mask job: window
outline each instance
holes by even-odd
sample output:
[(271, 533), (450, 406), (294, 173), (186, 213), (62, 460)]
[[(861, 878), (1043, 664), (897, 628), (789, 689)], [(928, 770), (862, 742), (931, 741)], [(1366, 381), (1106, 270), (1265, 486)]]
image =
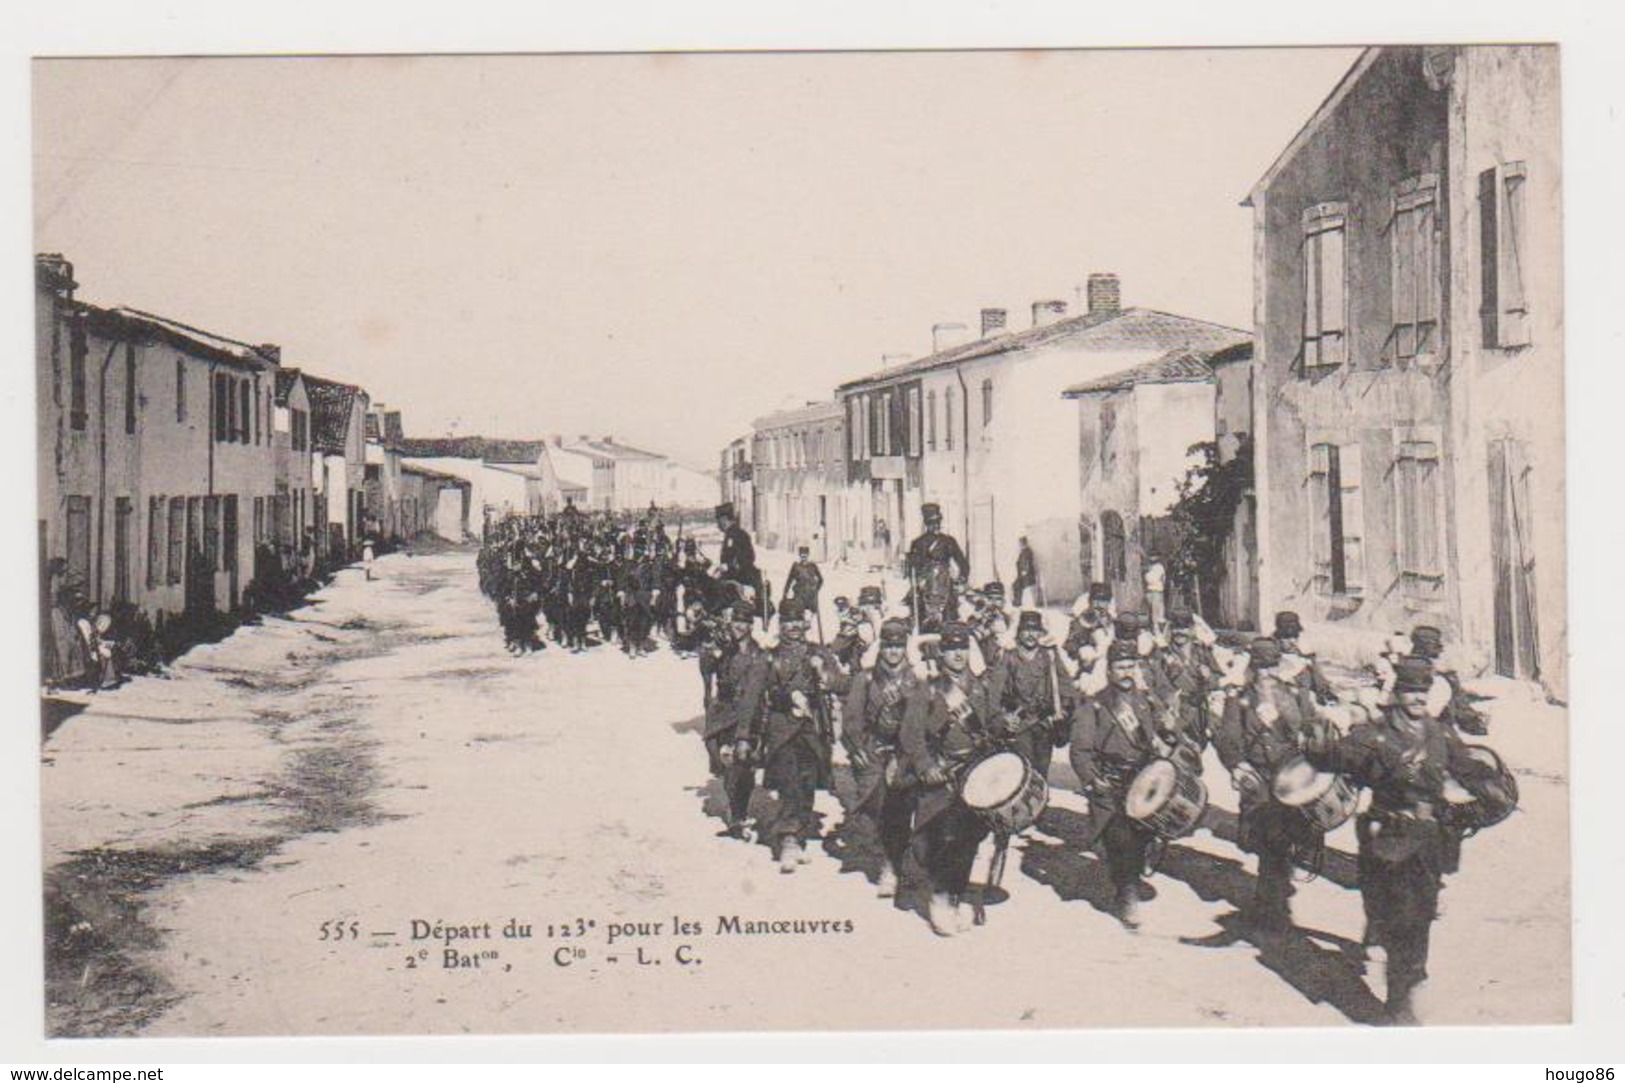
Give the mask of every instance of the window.
[(185, 564), (186, 500), (182, 497), (173, 497), (169, 502), (169, 513), (167, 525), (168, 538), (167, 581), (171, 585), (181, 583)]
[(88, 348), (85, 326), (81, 318), (71, 323), (70, 346), (70, 425), (72, 429), (82, 431), (87, 428), (88, 416), (87, 375), (86, 371)]
[(926, 446), (928, 450), (935, 451), (937, 447), (937, 398), (935, 390), (926, 393)]
[(1481, 257), (1481, 312), (1483, 341), (1486, 346), (1507, 348), (1527, 345), (1530, 341), (1523, 266), (1527, 244), (1525, 204), (1526, 169), (1523, 162), (1510, 162), (1480, 173)]
[(1115, 402), (1103, 401), (1100, 408), (1099, 455), (1102, 478), (1112, 476), (1116, 458), (1115, 438), (1116, 422), (1116, 411)]
[(235, 439), (245, 444), (250, 442), (251, 436), (251, 390), (249, 381), (240, 379), (237, 383), (239, 406), (237, 424), (235, 430)]
[(217, 372), (214, 376), (214, 399), (213, 404), (214, 438), (216, 442), (223, 442), (229, 439), (231, 406), (232, 399), (229, 376)]
[(67, 583), (90, 597), (91, 554), (90, 501), (89, 496), (68, 496), (66, 504)]
[(294, 410), (291, 412), (292, 448), (296, 451), (307, 451), (309, 438), (308, 427), (308, 415), (306, 411)]
[(863, 428), (862, 421), (862, 396), (854, 396), (848, 399), (848, 430), (850, 441), (849, 455), (852, 461), (858, 461), (862, 459)]
[(128, 602), (131, 596), (130, 583), (131, 537), (133, 522), (133, 503), (129, 497), (116, 497), (114, 511), (114, 566), (113, 603)]
[(176, 419), (177, 423), (184, 423), (187, 419), (186, 386), (184, 362), (178, 359), (175, 364), (175, 389)]
[(252, 503), (252, 542), (257, 545), (264, 541), (266, 537), (265, 497), (254, 497)]
[(1321, 203), (1306, 209), (1303, 216), (1305, 238), (1303, 243), (1305, 296), (1303, 331), (1302, 364), (1307, 369), (1341, 364), (1345, 359), (1345, 262), (1344, 251), (1346, 208), (1342, 203)]
[(136, 430), (137, 408), (137, 365), (134, 345), (126, 343), (125, 353), (124, 424), (126, 434), (134, 434)]
[(203, 519), (202, 533), (206, 567), (212, 571), (219, 571), (221, 566), (220, 557), (220, 498), (216, 496), (208, 496), (203, 499), (202, 511)]
[(166, 514), (167, 504), (163, 497), (149, 497), (148, 518), (148, 534), (146, 586), (150, 590), (156, 588), (162, 580), (162, 567), (166, 537)]
[(256, 375), (253, 378), (253, 406), (252, 415), (253, 423), (252, 442), (258, 444), (262, 442), (262, 438), (266, 427), (261, 413), (263, 400), (260, 376)]
[(1392, 327), (1388, 357), (1402, 360), (1434, 354), (1437, 348), (1440, 261), (1439, 256), (1440, 237), (1436, 209), (1437, 175), (1429, 174), (1403, 182), (1395, 196), (1390, 230)]
[(985, 378), (981, 385), (982, 405), (982, 425), (984, 429), (991, 423), (993, 415), (993, 403), (994, 393), (993, 382), (991, 378)]
[(1124, 521), (1116, 511), (1105, 511), (1101, 518), (1102, 552), (1104, 571), (1107, 581), (1114, 583), (1122, 583), (1126, 581), (1127, 575), (1126, 557), (1127, 553), (1127, 541)]
[(1359, 444), (1338, 445), (1321, 442), (1310, 447), (1309, 480), (1313, 574), (1317, 591), (1324, 594), (1354, 594), (1361, 590), (1363, 515), (1360, 490), (1361, 458)]
[(955, 397), (953, 387), (948, 387), (944, 393), (944, 447), (950, 451), (954, 449), (954, 405)]
[(907, 453), (912, 456), (921, 455), (923, 440), (921, 398), (921, 392), (919, 386), (912, 386), (907, 391)]
[(1394, 467), (1399, 569), (1409, 587), (1421, 586), (1415, 580), (1438, 580), (1443, 576), (1438, 521), (1440, 470), (1438, 443), (1434, 440), (1402, 439), (1397, 443)]

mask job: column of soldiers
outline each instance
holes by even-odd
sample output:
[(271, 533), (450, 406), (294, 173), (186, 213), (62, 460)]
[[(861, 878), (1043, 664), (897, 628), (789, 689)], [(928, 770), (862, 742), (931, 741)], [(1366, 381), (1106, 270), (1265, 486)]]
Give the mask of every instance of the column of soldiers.
[[(727, 799), (729, 837), (751, 839), (750, 807), (757, 780), (778, 799), (754, 827), (785, 875), (806, 864), (817, 831), (813, 796), (834, 786), (837, 749), (851, 771), (842, 837), (868, 838), (878, 852), (877, 895), (907, 904), (905, 885), (918, 884), (929, 926), (940, 936), (958, 935), (986, 922), (986, 890), (998, 883), (1011, 839), (1034, 831), (1053, 757), (1064, 748), (1089, 809), (1090, 845), (1100, 853), (1113, 889), (1110, 909), (1126, 928), (1137, 928), (1150, 874), (1166, 846), (1202, 821), (1204, 755), (1210, 747), (1239, 795), (1239, 846), (1258, 857), (1254, 893), (1241, 915), (1256, 937), (1276, 936), (1290, 928), (1294, 869), (1316, 869), (1326, 833), (1353, 814), (1356, 790), (1372, 792), (1357, 820), (1359, 876), (1372, 958), (1387, 954), (1387, 1010), (1393, 1022), (1414, 1022), (1414, 993), (1426, 975), (1428, 936), (1443, 875), (1454, 871), (1462, 837), (1505, 818), (1516, 804), (1516, 785), (1494, 754), (1462, 740), (1484, 726), (1456, 676), (1439, 665), (1443, 637), (1424, 626), (1393, 642), (1365, 692), (1341, 696), (1316, 658), (1301, 647), (1302, 624), (1295, 613), (1278, 613), (1272, 635), (1229, 647), (1188, 606), (1174, 600), (1159, 624), (1114, 608), (1110, 586), (1095, 582), (1074, 609), (1065, 635), (1053, 635), (1041, 610), (1008, 608), (999, 583), (969, 589), (967, 560), (933, 505), (925, 506), (926, 531), (908, 548), (906, 597), (889, 607), (879, 585), (834, 600), (836, 632), (815, 644), (806, 637), (822, 580), (802, 551), (774, 622), (759, 588), (724, 598), (700, 660), (707, 677), (705, 744)], [(747, 534), (724, 516), (723, 558), (735, 583), (761, 586)], [(977, 775), (999, 756), (1027, 772), (1003, 803), (987, 802)]]

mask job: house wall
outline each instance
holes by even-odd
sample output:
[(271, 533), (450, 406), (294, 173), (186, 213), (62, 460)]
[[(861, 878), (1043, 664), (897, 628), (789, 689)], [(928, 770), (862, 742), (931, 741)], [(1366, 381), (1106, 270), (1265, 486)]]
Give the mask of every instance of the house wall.
[[(1402, 583), (1398, 568), (1391, 466), (1397, 440), (1438, 430), (1448, 419), (1448, 374), (1441, 350), (1428, 365), (1384, 359), (1392, 324), (1389, 222), (1395, 190), (1404, 178), (1445, 170), (1446, 94), (1429, 88), (1423, 77), (1421, 49), (1388, 49), (1264, 189), (1255, 194), (1255, 391), (1262, 420), (1256, 459), (1259, 481), (1261, 612), (1295, 608), (1308, 621), (1339, 621), (1364, 630), (1385, 631), (1425, 617), (1454, 629), (1455, 621), (1437, 584)], [(1346, 360), (1336, 368), (1305, 371), (1299, 363), (1305, 308), (1303, 211), (1324, 201), (1346, 201)], [(1359, 590), (1333, 594), (1315, 568), (1308, 473), (1310, 445), (1321, 443), (1359, 447), (1358, 526), (1361, 545), (1354, 559)], [(1441, 343), (1454, 341), (1447, 308), (1441, 310)], [(1441, 247), (1441, 262), (1450, 260), (1450, 238)]]
[[(1559, 64), (1556, 47), (1483, 47), (1459, 49), (1450, 81), (1450, 227), (1454, 257), (1450, 266), (1454, 411), (1450, 424), (1456, 582), (1463, 642), (1481, 665), (1494, 664), (1495, 592), (1491, 541), (1506, 528), (1492, 519), (1488, 460), (1491, 441), (1514, 441), (1527, 474), (1529, 549), (1534, 585), (1540, 679), (1558, 699), (1567, 697), (1566, 567), (1564, 541), (1566, 487), (1563, 415), (1564, 367)], [(1525, 162), (1525, 246), (1521, 254), (1529, 323), (1528, 345), (1509, 350), (1485, 344), (1478, 316), (1484, 299), (1478, 178), (1482, 172), (1508, 162)]]
[[(1224, 555), (1224, 580), (1219, 589), (1220, 612), (1209, 619), (1222, 626), (1251, 630), (1258, 628), (1257, 536), (1256, 486), (1250, 486), (1235, 514)], [(1253, 366), (1250, 359), (1215, 366), (1215, 438), (1220, 463), (1230, 462), (1238, 452), (1242, 439), (1251, 437), (1253, 430)]]
[[(274, 485), (277, 498), (286, 498), (286, 505), (281, 524), (282, 533), (281, 542), (298, 550), (302, 542), (306, 528), (315, 522), (317, 514), (312, 485), (312, 455), (309, 430), (310, 404), (303, 380), (295, 380), (289, 389), (287, 406), (276, 408), (273, 429)], [(295, 450), (292, 445), (292, 414), (296, 410), (305, 417), (305, 440), (303, 449)]]

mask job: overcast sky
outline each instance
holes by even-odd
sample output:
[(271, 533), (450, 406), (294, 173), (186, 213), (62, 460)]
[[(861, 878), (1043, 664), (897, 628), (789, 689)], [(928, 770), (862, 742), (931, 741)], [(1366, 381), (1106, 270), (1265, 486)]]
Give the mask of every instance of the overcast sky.
[(975, 323), (980, 306), (1008, 307), (1013, 329), (1028, 326), (1034, 299), (1068, 299), (1091, 271), (1119, 272), (1125, 301), (1248, 328), (1251, 320), (1251, 215), (1238, 202), (1353, 61), (1353, 49), (1307, 50), (44, 61), (35, 64), (35, 226), (37, 247), (73, 260), (84, 300), (142, 308), (245, 341), (280, 343), (285, 363), (366, 386), (376, 400), (404, 409), (408, 434), (608, 434), (706, 466), (754, 417), (878, 367), (883, 354), (926, 354), (933, 322)]

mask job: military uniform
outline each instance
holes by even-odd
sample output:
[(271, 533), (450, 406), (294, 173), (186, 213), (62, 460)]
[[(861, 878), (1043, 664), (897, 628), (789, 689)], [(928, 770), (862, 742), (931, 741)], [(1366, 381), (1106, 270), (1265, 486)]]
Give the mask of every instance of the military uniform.
[[(957, 791), (957, 777), (994, 743), (990, 725), (998, 712), (985, 683), (965, 669), (957, 673), (947, 670), (923, 683), (907, 701), (900, 733), (902, 778), (917, 787), (918, 796), (910, 850), (928, 878), (931, 891), (930, 915), (933, 929), (943, 936), (956, 932), (958, 898), (965, 892), (978, 847), (989, 832), (987, 824), (962, 802)], [(969, 638), (962, 626), (949, 626), (942, 634), (942, 650), (967, 650)]]
[[(1053, 650), (1040, 646), (1029, 649), (1019, 644), (1002, 654), (986, 675), (993, 701), (997, 705), (1004, 742), (1028, 761), (1040, 775), (1047, 776), (1057, 741), (1064, 743), (1076, 696), (1074, 688), (1060, 676)], [(1033, 619), (1042, 620), (1037, 613), (1023, 614), (1021, 628), (1031, 628)]]
[(771, 832), (783, 871), (792, 871), (789, 861), (800, 855), (805, 841), (815, 830), (813, 803), (817, 789), (830, 787), (830, 749), (825, 724), (824, 679), (820, 670), (829, 664), (820, 659), (816, 648), (803, 640), (784, 639), (767, 654), (766, 663), (755, 671), (743, 697), (746, 705), (760, 705), (759, 728), (750, 730), (750, 736), (759, 740), (764, 768), (763, 785), (777, 792), (780, 804)]
[[(1113, 682), (1097, 695), (1079, 703), (1072, 717), (1069, 758), (1089, 800), (1090, 830), (1102, 853), (1113, 888), (1118, 915), (1131, 925), (1149, 848), (1156, 837), (1152, 829), (1127, 815), (1124, 805), (1130, 785), (1142, 769), (1169, 749), (1174, 720), (1157, 699), (1136, 688), (1124, 688)], [(1138, 658), (1130, 644), (1113, 644), (1108, 656), (1111, 661), (1132, 661)]]
[(755, 783), (755, 767), (750, 750), (740, 755), (739, 743), (751, 744), (758, 703), (747, 701), (747, 692), (760, 682), (760, 672), (766, 665), (766, 655), (747, 634), (740, 639), (711, 646), (716, 688), (707, 705), (704, 740), (709, 756), (711, 773), (722, 780), (728, 805), (729, 831), (737, 835), (742, 833)]
[[(910, 841), (915, 801), (915, 788), (905, 778), (900, 759), (900, 743), (903, 718), (908, 700), (918, 694), (924, 683), (906, 658), (894, 667), (879, 657), (873, 667), (853, 675), (842, 709), (842, 740), (852, 758), (855, 792), (849, 818), (875, 832), (887, 866), (881, 870), (881, 891), (895, 890), (895, 878), (902, 869)], [(882, 633), (882, 645), (904, 645), (908, 633), (906, 622), (888, 622)]]
[[(1239, 780), (1240, 810), (1237, 845), (1259, 857), (1253, 914), (1265, 928), (1283, 928), (1290, 923), (1291, 870), (1295, 859), (1313, 857), (1323, 844), (1323, 835), (1296, 809), (1283, 805), (1273, 797), (1272, 783), (1280, 767), (1300, 752), (1301, 742), (1321, 727), (1315, 720), (1313, 696), (1306, 685), (1283, 680), (1276, 671), (1281, 653), (1274, 640), (1260, 639), (1250, 649), (1252, 672), (1247, 688), (1228, 698), (1215, 733), (1215, 744), (1222, 763)], [(1245, 766), (1250, 772), (1236, 773)]]
[[(1486, 810), (1497, 819), (1516, 803), (1509, 781), (1473, 758), (1449, 724), (1395, 704), (1373, 723), (1356, 726), (1341, 740), (1325, 733), (1309, 744), (1308, 759), (1320, 769), (1335, 772), (1371, 791), (1370, 806), (1357, 819), (1359, 883), (1367, 922), (1366, 942), (1386, 949), (1388, 978), (1387, 1006), (1395, 1022), (1413, 1022), (1411, 998), (1416, 987), (1426, 978), (1430, 933), (1443, 876), (1456, 870), (1460, 830), (1481, 826)], [(1397, 664), (1396, 692), (1427, 692), (1435, 675), (1426, 660), (1409, 658)], [(1446, 782), (1453, 780), (1475, 799), (1472, 803), (1452, 804), (1446, 799)]]
[(816, 564), (806, 558), (806, 549), (799, 550), (799, 559), (795, 561), (787, 575), (780, 608), (781, 616), (788, 615), (798, 616), (809, 615), (815, 616), (818, 610), (819, 596), (823, 583), (823, 576)]
[(911, 603), (921, 630), (935, 632), (958, 616), (958, 587), (969, 575), (968, 561), (956, 539), (940, 531), (940, 509), (933, 503), (921, 508), (927, 529), (911, 544), (905, 559), (905, 572), (910, 581)]

